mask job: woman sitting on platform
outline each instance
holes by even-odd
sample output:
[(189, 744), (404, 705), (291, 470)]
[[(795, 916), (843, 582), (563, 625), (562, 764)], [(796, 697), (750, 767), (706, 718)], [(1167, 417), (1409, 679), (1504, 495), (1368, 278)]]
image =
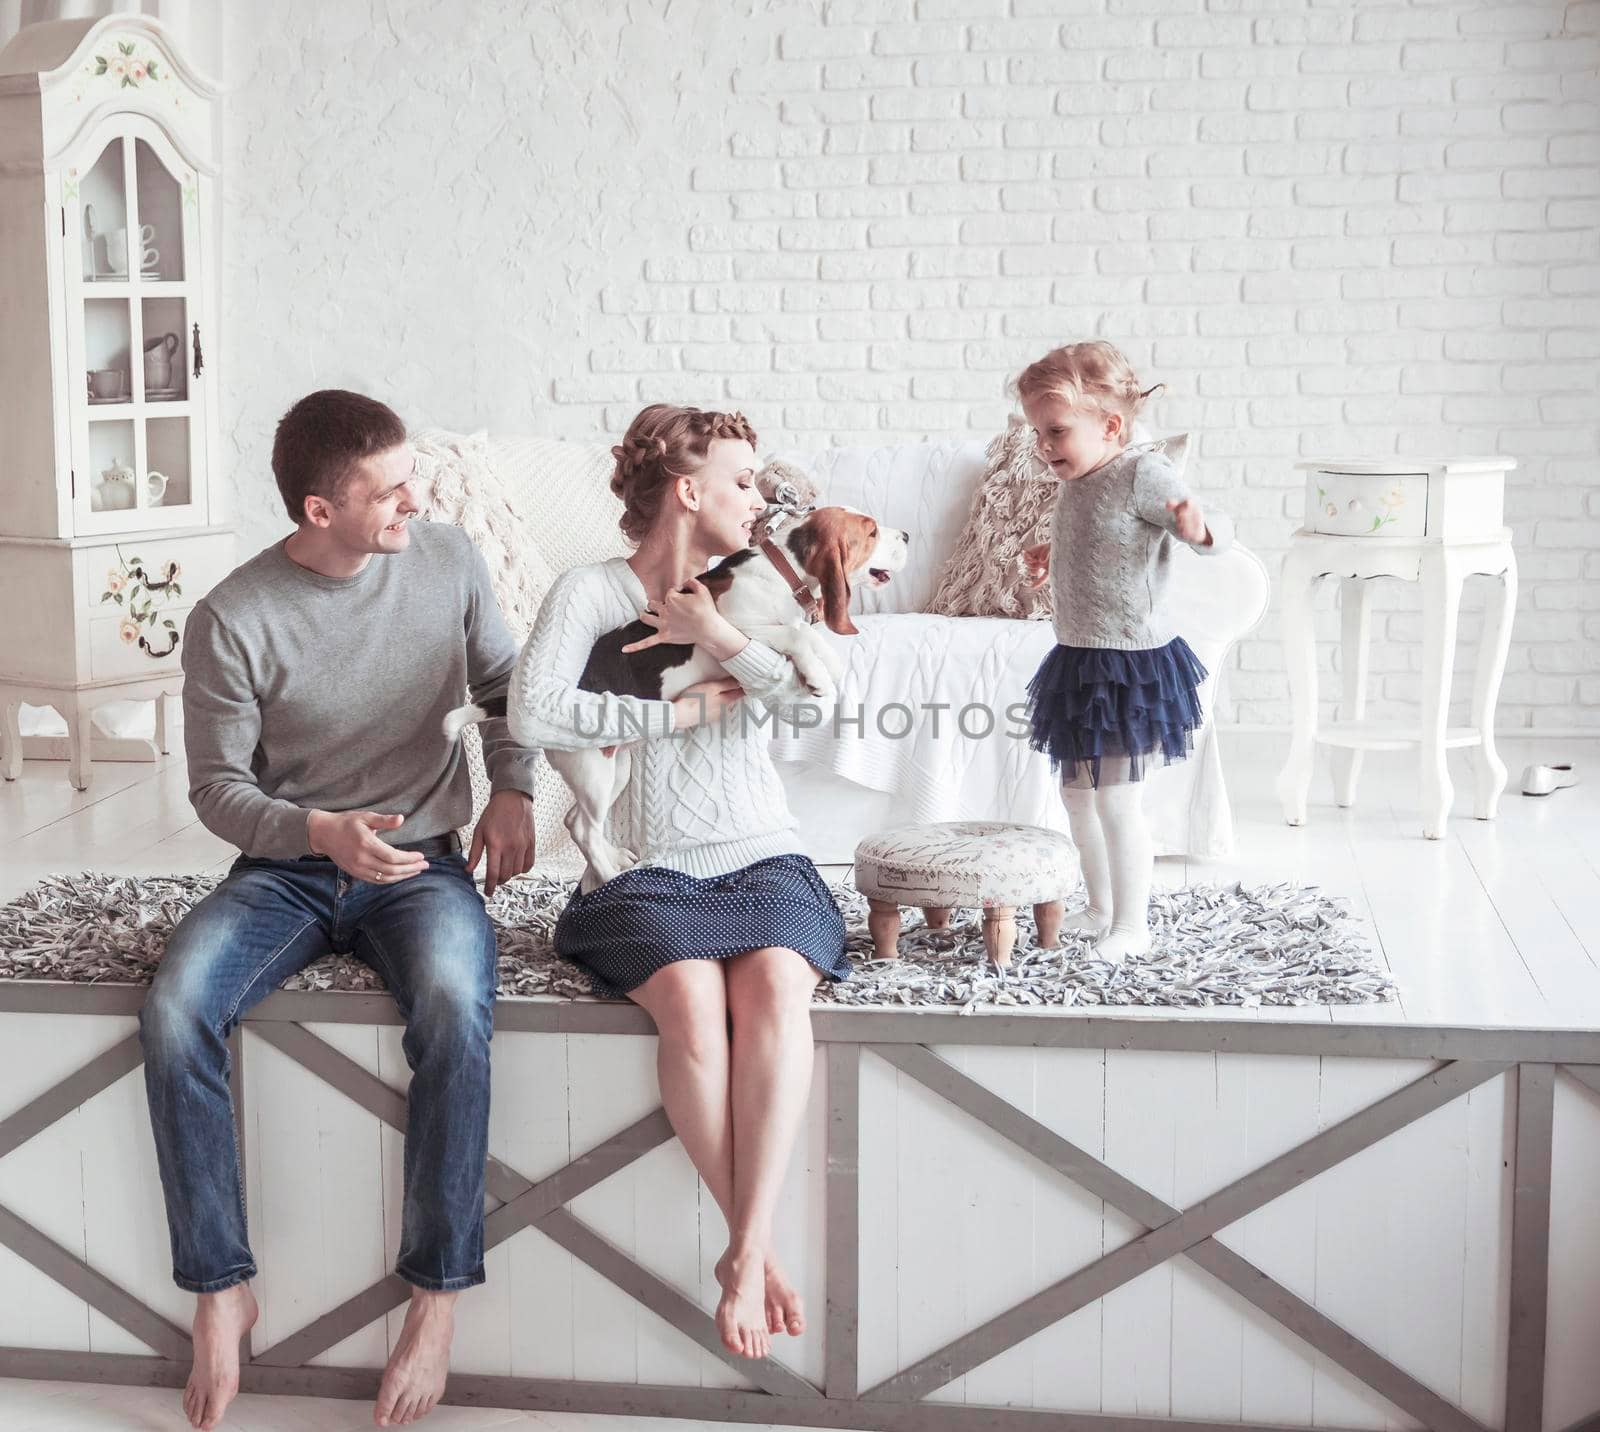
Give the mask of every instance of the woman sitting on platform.
[[(632, 779), (610, 813), (609, 832), (639, 863), (587, 893), (574, 893), (556, 926), (556, 951), (586, 968), (600, 989), (625, 994), (650, 1012), (659, 1033), (658, 1069), (662, 1099), (672, 1125), (727, 1220), (730, 1243), (715, 1268), (722, 1294), (715, 1320), (725, 1346), (747, 1357), (767, 1356), (772, 1333), (804, 1331), (802, 1304), (772, 1254), (774, 1209), (806, 1103), (814, 1057), (808, 1007), (819, 980), (845, 978), (844, 920), (802, 846), (768, 751), (771, 720), (746, 719), (738, 703), (751, 699), (778, 713), (808, 697), (789, 659), (731, 626), (696, 579), (718, 557), (744, 548), (764, 503), (755, 486), (755, 434), (743, 416), (655, 404), (638, 414), (618, 447), (611, 489), (623, 500), (622, 533), (637, 546), (632, 555), (568, 571), (553, 584), (512, 678), (507, 717), (516, 739), (533, 747), (571, 750), (631, 743)], [(692, 687), (672, 702), (581, 690), (578, 683), (597, 639), (640, 618), (656, 630), (648, 642), (696, 644), (722, 663), (728, 676)]]

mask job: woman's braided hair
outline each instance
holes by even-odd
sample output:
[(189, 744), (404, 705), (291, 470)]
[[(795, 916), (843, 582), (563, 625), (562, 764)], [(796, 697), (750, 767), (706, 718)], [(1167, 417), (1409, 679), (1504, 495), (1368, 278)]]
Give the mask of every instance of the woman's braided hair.
[(1101, 339), (1060, 346), (1023, 370), (1013, 385), (1018, 398), (1024, 399), (1051, 392), (1075, 408), (1121, 413), (1129, 425), (1147, 399), (1164, 385), (1158, 384), (1143, 391), (1129, 361), (1114, 345)]
[(655, 403), (642, 410), (631, 422), (622, 442), (610, 449), (616, 465), (610, 483), (611, 491), (623, 501), (624, 509), (620, 524), (625, 538), (638, 544), (652, 526), (673, 483), (695, 471), (705, 461), (711, 441), (721, 438), (741, 439), (755, 446), (757, 438), (753, 427), (741, 413), (727, 413)]

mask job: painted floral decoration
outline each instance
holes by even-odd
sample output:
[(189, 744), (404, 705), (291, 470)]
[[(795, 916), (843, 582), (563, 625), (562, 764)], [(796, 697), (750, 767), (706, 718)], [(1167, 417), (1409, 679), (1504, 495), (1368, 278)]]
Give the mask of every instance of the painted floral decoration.
[(118, 628), (120, 638), (125, 644), (136, 645), (153, 659), (163, 659), (175, 652), (180, 640), (175, 621), (162, 615), (157, 605), (163, 608), (182, 596), (182, 589), (177, 580), (181, 573), (180, 564), (170, 560), (159, 568), (160, 576), (151, 576), (138, 555), (123, 558), (119, 547), (117, 564), (108, 570), (105, 589), (100, 602), (112, 601), (126, 613)]
[(99, 76), (109, 74), (124, 88), (138, 88), (146, 79), (154, 81), (166, 78), (164, 71), (159, 71), (156, 59), (136, 56), (134, 43), (118, 41), (116, 54), (110, 56), (96, 55), (94, 59), (94, 75)]

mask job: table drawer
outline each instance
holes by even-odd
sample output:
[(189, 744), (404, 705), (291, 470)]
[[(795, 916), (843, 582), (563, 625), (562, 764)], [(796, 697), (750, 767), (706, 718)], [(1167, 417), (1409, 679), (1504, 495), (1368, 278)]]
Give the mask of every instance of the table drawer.
[(1307, 530), (1330, 535), (1402, 537), (1419, 538), (1427, 534), (1428, 473), (1351, 474), (1332, 470), (1314, 470), (1307, 473)]

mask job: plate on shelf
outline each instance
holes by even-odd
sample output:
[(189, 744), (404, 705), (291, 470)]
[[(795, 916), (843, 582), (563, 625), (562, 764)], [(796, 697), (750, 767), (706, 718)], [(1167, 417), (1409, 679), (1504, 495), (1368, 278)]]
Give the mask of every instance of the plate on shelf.
[(146, 388), (145, 396), (147, 400), (168, 401), (181, 397), (181, 390), (175, 386), (166, 388)]
[(98, 397), (90, 394), (87, 401), (92, 405), (100, 405), (126, 403), (131, 400), (125, 396), (109, 397)]

